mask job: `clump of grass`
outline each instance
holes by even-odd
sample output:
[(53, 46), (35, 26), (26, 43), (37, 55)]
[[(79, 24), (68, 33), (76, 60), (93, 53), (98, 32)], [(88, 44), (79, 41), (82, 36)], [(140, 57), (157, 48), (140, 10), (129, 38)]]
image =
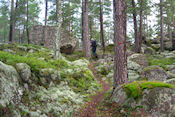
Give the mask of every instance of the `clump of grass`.
[(166, 67), (166, 65), (170, 65), (174, 63), (175, 63), (175, 57), (167, 58), (157, 59), (152, 57), (148, 57), (149, 65), (153, 66), (151, 65), (157, 65), (165, 69)]
[(137, 81), (124, 85), (123, 86), (123, 87), (128, 97), (132, 97), (136, 100), (138, 100), (141, 96), (142, 98), (143, 90), (146, 89), (152, 89), (158, 87), (173, 88), (175, 88), (175, 86), (170, 84), (158, 81)]

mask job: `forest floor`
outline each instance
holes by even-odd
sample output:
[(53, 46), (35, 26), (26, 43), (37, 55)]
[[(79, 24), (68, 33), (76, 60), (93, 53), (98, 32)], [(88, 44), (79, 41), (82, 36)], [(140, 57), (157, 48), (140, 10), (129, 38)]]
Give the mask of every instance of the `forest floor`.
[[(104, 99), (105, 95), (107, 92), (108, 91), (109, 91), (111, 87), (110, 83), (103, 81), (101, 79), (98, 75), (96, 70), (94, 66), (95, 62), (91, 62), (91, 66), (90, 64), (89, 69), (91, 69), (92, 70), (94, 75), (97, 80), (102, 86), (102, 91), (98, 92), (94, 95), (90, 97), (91, 99), (91, 101), (89, 102), (87, 102), (86, 107), (79, 113), (77, 117), (97, 117), (96, 113), (97, 111), (97, 109), (99, 105), (102, 101)], [(106, 117), (104, 116), (99, 116), (102, 117)]]

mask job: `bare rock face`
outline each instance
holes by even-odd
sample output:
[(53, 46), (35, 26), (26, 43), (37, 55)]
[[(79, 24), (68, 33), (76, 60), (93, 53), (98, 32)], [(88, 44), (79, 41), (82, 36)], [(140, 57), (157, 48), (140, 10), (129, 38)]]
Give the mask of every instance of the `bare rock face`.
[(12, 104), (18, 104), (20, 102), (22, 94), (22, 91), (19, 85), (19, 76), (15, 68), (11, 66), (7, 65), (2, 62), (0, 62), (0, 106), (1, 104), (4, 108), (5, 107), (9, 104), (11, 103)]
[(142, 71), (141, 76), (143, 78), (147, 78), (147, 80), (155, 81), (155, 80), (159, 81), (163, 81), (167, 80), (168, 76), (164, 69), (158, 66), (150, 66), (148, 67), (147, 67)]
[[(47, 27), (40, 25), (36, 25), (31, 28), (31, 34), (30, 32), (31, 42), (33, 44), (40, 45), (44, 45), (44, 46), (49, 48), (54, 49), (55, 45), (55, 27), (53, 26), (45, 26)], [(63, 29), (62, 28), (61, 35), (61, 39), (59, 44), (60, 48), (60, 51), (63, 53), (68, 54), (72, 54), (74, 50), (75, 50), (78, 45), (78, 39), (75, 38), (70, 35), (69, 32)], [(46, 32), (44, 36), (44, 33), (44, 29), (46, 29)]]

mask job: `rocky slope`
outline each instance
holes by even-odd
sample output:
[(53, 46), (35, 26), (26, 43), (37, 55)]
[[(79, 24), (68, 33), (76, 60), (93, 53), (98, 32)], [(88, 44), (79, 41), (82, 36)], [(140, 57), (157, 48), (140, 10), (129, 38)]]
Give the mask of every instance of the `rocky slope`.
[(1, 44), (0, 47), (0, 116), (26, 117), (66, 117), (73, 116), (76, 111), (79, 110), (89, 98), (88, 97), (94, 93), (101, 88), (101, 87), (95, 79), (91, 71), (88, 69), (89, 61), (83, 58), (78, 60), (73, 61), (69, 61), (63, 56), (58, 60), (54, 60), (54, 52), (48, 49), (39, 46), (29, 45), (15, 45)]

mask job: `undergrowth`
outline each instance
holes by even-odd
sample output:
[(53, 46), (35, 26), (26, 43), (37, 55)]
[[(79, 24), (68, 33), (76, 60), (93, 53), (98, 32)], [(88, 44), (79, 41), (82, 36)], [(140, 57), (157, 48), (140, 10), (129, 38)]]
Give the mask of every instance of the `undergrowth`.
[(157, 59), (150, 56), (146, 57), (148, 58), (149, 64), (149, 65), (154, 66), (152, 65), (157, 65), (165, 69), (166, 69), (166, 65), (170, 65), (174, 63), (175, 63), (175, 57), (168, 58), (164, 58), (160, 59), (161, 58)]

